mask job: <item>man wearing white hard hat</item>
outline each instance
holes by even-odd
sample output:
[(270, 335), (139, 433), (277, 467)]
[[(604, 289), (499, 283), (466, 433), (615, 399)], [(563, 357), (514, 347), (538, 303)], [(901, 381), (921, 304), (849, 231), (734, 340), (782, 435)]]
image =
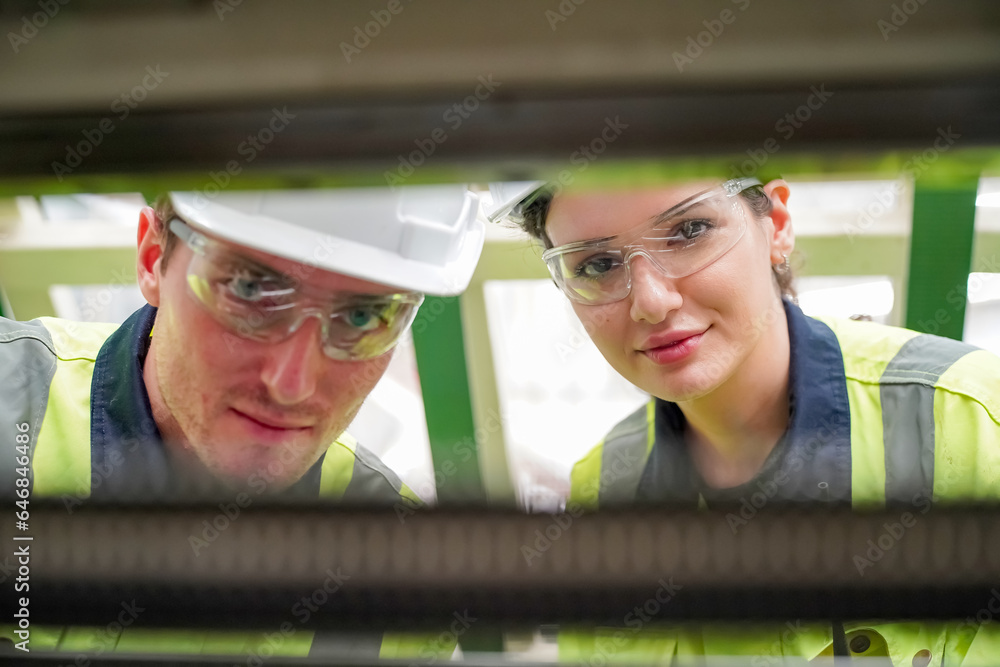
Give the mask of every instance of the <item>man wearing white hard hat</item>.
[(484, 227), (477, 218), (478, 198), (464, 186), (421, 187), (233, 194), (210, 201), (198, 194), (171, 193), (140, 212), (138, 231), (137, 282), (148, 303), (119, 327), (46, 318), (23, 323), (0, 319), (0, 365), (8, 377), (0, 388), (0, 430), (15, 435), (9, 457), (26, 475), (4, 464), (0, 489), (30, 489), (31, 496), (62, 496), (68, 507), (88, 497), (176, 490), (178, 483), (219, 483), (250, 496), (286, 492), (389, 504), (416, 497), (378, 458), (344, 432), (387, 366), (394, 346), (413, 320), (424, 294), (455, 295), (467, 286), (483, 245)]

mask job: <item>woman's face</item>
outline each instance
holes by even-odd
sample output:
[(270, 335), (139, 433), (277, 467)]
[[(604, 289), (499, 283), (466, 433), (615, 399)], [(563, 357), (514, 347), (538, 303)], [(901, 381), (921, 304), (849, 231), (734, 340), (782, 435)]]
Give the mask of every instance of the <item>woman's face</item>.
[[(669, 278), (647, 257), (637, 253), (630, 258), (631, 291), (623, 300), (603, 305), (586, 305), (573, 302), (574, 309), (601, 353), (620, 374), (641, 389), (665, 401), (682, 402), (706, 396), (732, 378), (743, 368), (760, 368), (769, 356), (768, 335), (777, 323), (784, 327), (784, 318), (771, 267), (792, 251), (794, 241), (785, 203), (789, 192), (784, 181), (773, 181), (765, 186), (774, 206), (769, 218), (755, 219), (742, 197), (735, 198), (746, 219), (746, 230), (733, 247), (708, 266), (682, 278)], [(700, 182), (654, 189), (576, 193), (557, 196), (551, 203), (545, 229), (555, 246), (621, 234), (642, 225), (687, 198), (720, 183)], [(760, 363), (746, 364), (752, 356)]]

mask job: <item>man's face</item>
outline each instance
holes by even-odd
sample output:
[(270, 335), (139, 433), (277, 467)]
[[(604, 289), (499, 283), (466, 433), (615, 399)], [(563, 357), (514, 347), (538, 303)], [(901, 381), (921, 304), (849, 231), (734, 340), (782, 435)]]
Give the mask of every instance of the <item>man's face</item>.
[[(263, 480), (270, 490), (279, 490), (296, 482), (347, 427), (390, 362), (391, 352), (365, 361), (337, 361), (322, 352), (319, 321), (311, 316), (287, 339), (273, 344), (240, 338), (216, 320), (190, 292), (186, 276), (192, 250), (179, 242), (169, 258), (166, 271), (158, 268), (158, 309), (151, 347), (145, 366), (145, 380), (157, 424), (166, 440), (192, 463), (195, 459), (214, 476), (239, 488)], [(301, 265), (259, 251), (233, 246), (241, 254), (272, 269), (297, 278), (314, 291), (377, 294), (393, 293), (393, 288)]]

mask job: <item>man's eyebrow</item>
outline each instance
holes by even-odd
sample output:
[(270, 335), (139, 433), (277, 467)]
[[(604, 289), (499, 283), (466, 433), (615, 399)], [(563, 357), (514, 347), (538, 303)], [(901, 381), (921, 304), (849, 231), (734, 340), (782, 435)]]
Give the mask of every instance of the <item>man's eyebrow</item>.
[(338, 295), (338, 300), (347, 305), (355, 304), (378, 303), (389, 301), (400, 295), (409, 297), (418, 295), (418, 292), (387, 292), (383, 293), (371, 292), (361, 292), (350, 290), (328, 290), (308, 285), (301, 279), (289, 273), (284, 272), (258, 260), (231, 249), (226, 250), (235, 259), (251, 268), (278, 278), (295, 287), (304, 287), (306, 291), (313, 291), (334, 294)]
[(335, 292), (341, 297), (338, 301), (342, 301), (345, 305), (364, 304), (372, 303), (379, 304), (394, 301), (400, 297), (416, 297), (419, 293), (411, 292), (393, 292), (379, 293), (359, 292), (347, 290), (339, 290)]
[(228, 254), (235, 260), (248, 268), (256, 270), (284, 280), (293, 283), (301, 282), (290, 274), (279, 270), (261, 261), (243, 254), (235, 250), (227, 249)]

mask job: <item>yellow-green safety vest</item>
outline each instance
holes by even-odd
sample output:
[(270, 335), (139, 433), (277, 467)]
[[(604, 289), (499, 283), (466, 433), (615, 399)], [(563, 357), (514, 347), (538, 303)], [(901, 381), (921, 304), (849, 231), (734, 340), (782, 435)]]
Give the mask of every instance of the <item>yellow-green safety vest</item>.
[[(795, 306), (785, 301), (791, 347), (790, 391), (794, 400), (788, 431), (754, 480), (723, 496), (727, 502), (756, 509), (772, 498), (808, 502), (848, 499), (858, 510), (883, 507), (887, 500), (912, 504), (918, 512), (947, 501), (994, 501), (1000, 498), (1000, 357), (960, 342), (869, 322), (807, 317)], [(572, 468), (569, 503), (592, 510), (637, 502), (689, 502), (703, 507), (712, 503), (711, 494), (697, 481), (679, 435), (683, 419), (676, 405), (653, 399), (613, 428), (604, 439)], [(649, 625), (637, 633), (618, 627), (560, 633), (560, 660), (590, 662), (669, 661), (676, 655), (751, 655), (751, 665), (768, 665), (781, 656), (813, 657), (832, 654), (832, 629), (829, 624), (792, 622), (784, 624), (717, 624), (669, 627)], [(852, 656), (889, 656), (895, 665), (992, 664), (1000, 654), (1000, 595), (982, 602), (989, 614), (946, 623), (896, 623), (846, 622), (844, 627)], [(736, 513), (727, 518), (736, 530), (745, 519)]]
[[(0, 319), (0, 434), (20, 433), (17, 426), (26, 424), (32, 498), (61, 498), (68, 508), (112, 485), (112, 479), (128, 471), (127, 459), (144, 451), (142, 437), (155, 433), (147, 407), (121, 404), (135, 403), (136, 385), (141, 383), (141, 372), (136, 361), (136, 348), (148, 338), (156, 309), (146, 306), (120, 326), (43, 317), (26, 323)], [(423, 635), (373, 633), (356, 637), (316, 634), (292, 623), (289, 631), (276, 633), (148, 629), (134, 626), (136, 606), (126, 600), (118, 619), (111, 619), (104, 628), (31, 626), (29, 649), (42, 650), (107, 652), (130, 651), (202, 654), (229, 654), (246, 658), (271, 653), (290, 657), (324, 653), (394, 656), (416, 656), (422, 653), (449, 654), (455, 647)], [(330, 445), (316, 469), (315, 491), (324, 498), (358, 500), (377, 503), (417, 505), (420, 501), (414, 492), (374, 455), (345, 433)], [(0, 489), (14, 489), (17, 472), (11, 464), (18, 452), (14, 437), (0, 438), (0, 453), (5, 463), (0, 469)], [(13, 627), (0, 627), (0, 642), (19, 643)], [(142, 465), (159, 460), (154, 456), (140, 460)], [(115, 431), (117, 439), (105, 437)]]

